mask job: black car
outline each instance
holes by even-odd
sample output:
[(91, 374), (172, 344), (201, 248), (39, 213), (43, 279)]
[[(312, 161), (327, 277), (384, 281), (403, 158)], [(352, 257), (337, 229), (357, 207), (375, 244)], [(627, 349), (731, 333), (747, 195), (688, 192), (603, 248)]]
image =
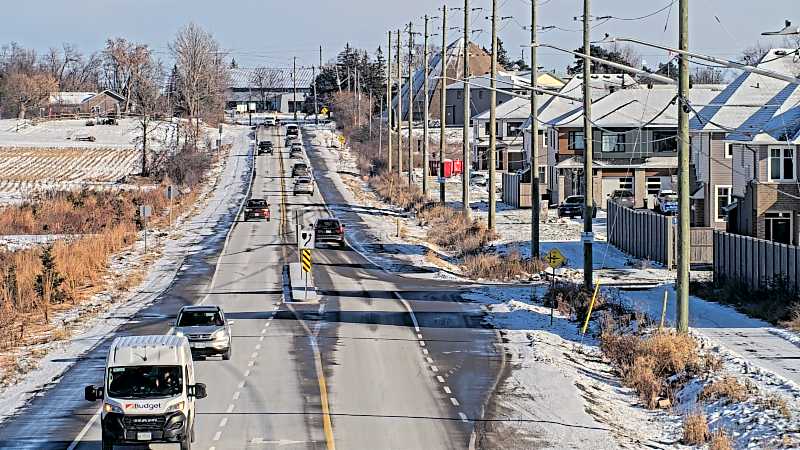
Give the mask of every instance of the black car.
[(315, 247), (320, 243), (336, 243), (340, 249), (345, 247), (345, 240), (344, 225), (338, 219), (332, 218), (323, 218), (317, 220), (314, 226), (315, 232)]
[(307, 164), (303, 163), (295, 163), (292, 169), (292, 177), (305, 176), (309, 176), (310, 174), (310, 170)]
[(273, 143), (270, 141), (260, 141), (258, 149), (258, 153), (259, 155), (266, 154), (272, 155), (273, 153)]
[(271, 218), (271, 213), (269, 205), (265, 199), (249, 199), (246, 204), (244, 210), (244, 215), (245, 221), (249, 221), (251, 218), (264, 219), (269, 222)]
[[(584, 209), (584, 196), (580, 195), (576, 195), (574, 196), (570, 196), (562, 203), (558, 207), (558, 217), (583, 217)], [(592, 217), (595, 218), (597, 213), (597, 207), (593, 203), (593, 210)]]

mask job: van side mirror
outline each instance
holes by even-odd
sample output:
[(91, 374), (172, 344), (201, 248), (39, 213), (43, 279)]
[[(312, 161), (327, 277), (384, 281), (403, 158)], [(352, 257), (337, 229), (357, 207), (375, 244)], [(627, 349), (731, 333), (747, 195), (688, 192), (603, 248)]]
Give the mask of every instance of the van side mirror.
[(85, 400), (92, 402), (96, 401), (104, 397), (104, 389), (101, 387), (99, 388), (93, 385), (85, 386), (84, 393)]
[(188, 395), (194, 397), (198, 399), (207, 398), (207, 391), (205, 383), (197, 383), (188, 387)]

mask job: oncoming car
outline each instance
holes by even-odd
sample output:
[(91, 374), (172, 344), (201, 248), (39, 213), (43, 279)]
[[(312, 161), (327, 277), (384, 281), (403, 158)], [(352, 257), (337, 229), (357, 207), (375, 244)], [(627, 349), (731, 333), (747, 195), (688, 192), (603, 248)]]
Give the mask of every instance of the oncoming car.
[(223, 360), (230, 360), (232, 353), (232, 342), (230, 324), (226, 321), (224, 313), (219, 306), (186, 306), (180, 309), (174, 330), (175, 334), (179, 336), (185, 336), (188, 340), (193, 355), (204, 356), (221, 355)]

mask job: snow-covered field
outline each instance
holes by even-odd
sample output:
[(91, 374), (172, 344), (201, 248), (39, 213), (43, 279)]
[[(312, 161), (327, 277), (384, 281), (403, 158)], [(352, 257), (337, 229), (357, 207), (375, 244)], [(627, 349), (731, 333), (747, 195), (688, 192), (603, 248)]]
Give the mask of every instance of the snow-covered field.
[[(0, 146), (5, 147), (70, 147), (93, 148), (133, 148), (133, 143), (137, 135), (135, 119), (122, 119), (118, 121), (118, 125), (104, 125), (86, 126), (86, 120), (61, 120), (47, 121), (34, 124), (30, 121), (19, 121), (15, 119), (2, 119), (0, 123)], [(81, 141), (75, 139), (90, 136), (95, 138), (95, 142)], [(166, 128), (161, 132), (166, 132)]]

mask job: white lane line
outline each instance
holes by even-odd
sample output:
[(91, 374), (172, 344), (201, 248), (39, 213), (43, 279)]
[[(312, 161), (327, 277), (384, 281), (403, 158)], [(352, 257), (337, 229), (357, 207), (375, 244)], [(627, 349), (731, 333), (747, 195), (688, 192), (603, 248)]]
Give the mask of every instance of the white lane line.
[(82, 440), (88, 432), (89, 430), (97, 420), (100, 416), (102, 406), (97, 411), (81, 430), (80, 432), (66, 450), (74, 450), (77, 446)]
[(251, 371), (250, 370), (246, 370), (245, 374), (244, 372), (244, 377), (249, 377), (251, 373)]
[(269, 327), (270, 324), (272, 319), (271, 318), (269, 319), (265, 322), (264, 327), (265, 328)]
[(425, 347), (426, 345), (425, 341), (419, 341), (420, 346)]
[(212, 440), (215, 441), (219, 441), (219, 440), (221, 437), (221, 431), (217, 431), (214, 436)]
[(263, 342), (265, 338), (263, 337), (265, 336), (261, 336), (259, 339), (260, 342)]
[(261, 333), (262, 335), (266, 333), (267, 329), (266, 331), (266, 328), (265, 328), (261, 330)]
[(239, 399), (240, 395), (240, 391), (236, 391), (233, 396), (233, 401), (237, 401)]
[(216, 450), (216, 447), (212, 446), (208, 448), (210, 449), (208, 450)]
[(229, 404), (228, 409), (227, 407), (226, 413), (231, 413), (234, 409), (235, 406), (233, 404)]
[(444, 386), (443, 389), (448, 395), (453, 393), (452, 392), (451, 390), (448, 386)]
[(433, 359), (430, 357), (426, 357), (426, 361), (430, 364), (434, 363), (433, 362)]
[(439, 371), (437, 370), (439, 370), (437, 366), (433, 365), (430, 366), (431, 370), (435, 373)]
[(220, 422), (218, 426), (219, 428), (223, 428), (227, 425), (228, 419), (227, 417), (223, 417)]
[(239, 383), (238, 388), (241, 389), (245, 387), (245, 383), (247, 382), (243, 381)]
[(254, 363), (255, 362), (251, 360), (251, 361), (248, 362), (248, 367), (253, 367)]
[(261, 344), (257, 344), (255, 347), (255, 350), (260, 350), (261, 348)]
[(458, 412), (459, 416), (460, 417), (462, 422), (468, 422), (468, 418), (466, 414), (462, 412)]
[(437, 380), (441, 383), (445, 383), (445, 379), (442, 376), (438, 375), (436, 376)]
[(456, 398), (452, 397), (450, 397), (450, 399), (451, 403), (455, 406), (460, 406), (460, 405)]
[(422, 351), (424, 355), (428, 355), (429, 353), (427, 349), (425, 348), (423, 348)]
[(418, 340), (419, 339), (423, 339), (423, 335), (421, 333), (417, 333)]
[(258, 352), (253, 352), (251, 355), (251, 359), (257, 359), (258, 357)]

